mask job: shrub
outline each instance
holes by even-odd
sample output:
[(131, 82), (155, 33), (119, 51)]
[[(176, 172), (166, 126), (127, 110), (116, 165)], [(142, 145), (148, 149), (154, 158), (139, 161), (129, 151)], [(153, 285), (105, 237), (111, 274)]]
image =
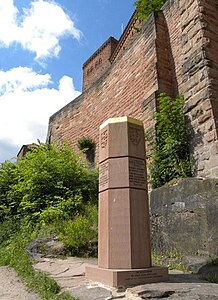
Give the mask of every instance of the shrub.
[(189, 177), (192, 175), (191, 170), (191, 162), (189, 152), (189, 148), (187, 132), (185, 122), (185, 117), (183, 111), (184, 98), (180, 95), (174, 100), (162, 93), (158, 99), (159, 104), (158, 109), (160, 111), (155, 114), (156, 126), (156, 141), (154, 153), (150, 169), (151, 181), (153, 188), (156, 188), (161, 186), (175, 178), (182, 177)]
[(143, 20), (147, 19), (147, 18), (153, 11), (157, 11), (158, 10), (163, 6), (166, 1), (167, 0), (139, 0), (135, 2), (136, 10), (138, 13), (138, 18), (143, 21)]
[(87, 137), (83, 137), (79, 139), (77, 145), (80, 150), (84, 153), (85, 153), (87, 161), (89, 162), (91, 167), (94, 165), (95, 155), (95, 143), (91, 138)]
[(6, 162), (1, 164), (0, 167), (0, 222), (4, 220), (7, 216), (15, 215), (17, 211), (18, 205), (19, 205), (10, 194), (10, 192), (14, 184), (16, 184), (18, 180), (17, 177), (17, 165), (18, 164), (7, 161)]
[(77, 145), (80, 150), (84, 153), (88, 152), (88, 151), (96, 149), (95, 148), (95, 142), (89, 137), (83, 137), (79, 139)]
[(64, 244), (71, 253), (72, 255), (81, 256), (97, 256), (97, 234), (98, 236), (97, 230), (98, 214), (97, 207), (89, 204), (86, 208), (84, 215), (80, 215), (73, 220), (67, 220), (61, 224), (60, 233), (60, 237)]
[[(3, 219), (7, 216), (21, 218), (27, 216), (32, 220), (38, 220), (41, 214), (48, 219), (49, 214), (54, 216), (54, 212), (63, 212), (63, 215), (76, 215), (79, 211), (83, 210), (83, 206), (87, 203), (97, 201), (98, 187), (98, 175), (95, 169), (90, 170), (85, 162), (82, 162), (81, 158), (73, 153), (70, 147), (66, 145), (62, 146), (58, 145), (46, 145), (42, 144), (37, 148), (26, 154), (25, 158), (14, 164), (6, 163), (1, 166), (0, 171), (0, 206), (1, 218)], [(42, 212), (48, 210), (46, 214)]]

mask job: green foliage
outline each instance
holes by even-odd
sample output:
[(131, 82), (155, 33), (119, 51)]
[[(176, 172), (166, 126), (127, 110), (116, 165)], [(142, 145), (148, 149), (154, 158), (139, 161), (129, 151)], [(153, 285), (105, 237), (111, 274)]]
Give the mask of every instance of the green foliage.
[(18, 230), (19, 232), (20, 226), (19, 222), (15, 222), (13, 218), (11, 219), (5, 220), (4, 222), (0, 223), (0, 244), (4, 242), (9, 241)]
[(18, 207), (18, 204), (10, 194), (10, 192), (14, 184), (17, 183), (17, 167), (16, 163), (12, 163), (8, 161), (6, 161), (6, 162), (0, 165), (0, 222), (8, 215), (15, 215)]
[(89, 163), (89, 166), (92, 167), (94, 166), (95, 154), (95, 148), (96, 146), (94, 141), (89, 137), (83, 137), (79, 139), (77, 145), (80, 150), (86, 155), (86, 158)]
[(18, 275), (22, 277), (29, 287), (37, 292), (44, 299), (70, 300), (72, 297), (66, 293), (59, 293), (60, 289), (54, 280), (48, 278), (45, 274), (34, 271), (25, 250), (29, 243), (36, 238), (51, 234), (61, 237), (65, 241), (69, 251), (74, 254), (91, 255), (96, 254), (97, 250), (97, 210), (98, 188), (98, 172), (94, 169), (90, 169), (87, 163), (79, 156), (74, 154), (69, 146), (51, 145), (40, 144), (38, 147), (27, 153), (23, 159), (15, 163), (6, 162), (0, 165), (0, 265), (9, 265), (17, 271)]
[(218, 284), (218, 274), (214, 272), (215, 273), (211, 272), (210, 273), (204, 274), (202, 275), (202, 279), (203, 279), (211, 283), (215, 283)]
[(86, 153), (87, 152), (95, 149), (95, 142), (89, 137), (83, 137), (79, 139), (77, 145), (80, 150), (84, 153)]
[(97, 256), (97, 234), (98, 236), (97, 230), (98, 214), (97, 207), (88, 205), (86, 208), (85, 214), (77, 216), (74, 220), (69, 220), (62, 222), (60, 230), (60, 238), (63, 242), (72, 255), (89, 257), (90, 256)]
[(74, 215), (81, 211), (86, 203), (97, 201), (97, 195), (98, 175), (95, 169), (90, 170), (86, 163), (82, 162), (81, 158), (73, 153), (70, 147), (66, 145), (62, 146), (41, 144), (38, 148), (34, 149), (26, 154), (25, 158), (14, 164), (6, 162), (0, 166), (0, 216), (1, 220), (12, 216), (18, 218), (22, 218), (27, 216), (32, 220), (36, 220), (40, 218), (46, 222), (54, 218), (64, 218), (70, 215)]
[(161, 255), (154, 252), (152, 252), (152, 260), (153, 264), (159, 266), (163, 266), (167, 267), (171, 270), (179, 270), (183, 272), (187, 272), (187, 268), (183, 265), (182, 260), (182, 255), (176, 251), (171, 251), (173, 252), (165, 253), (163, 254), (165, 255)]
[(154, 11), (160, 10), (162, 6), (163, 6), (166, 1), (167, 0), (139, 0), (135, 2), (136, 10), (138, 13), (138, 18), (143, 21), (148, 18), (149, 15)]
[(180, 95), (174, 100), (162, 93), (158, 99), (159, 107), (159, 112), (155, 114), (156, 126), (156, 142), (154, 154), (150, 169), (151, 181), (153, 188), (156, 188), (161, 186), (175, 178), (182, 177), (191, 177), (191, 164), (190, 160), (188, 140), (185, 122), (185, 117), (183, 111), (184, 98)]

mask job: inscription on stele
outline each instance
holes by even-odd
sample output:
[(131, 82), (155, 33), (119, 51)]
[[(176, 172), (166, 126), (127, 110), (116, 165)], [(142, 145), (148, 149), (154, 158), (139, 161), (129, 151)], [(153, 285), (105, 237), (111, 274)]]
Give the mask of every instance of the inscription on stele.
[(104, 148), (102, 149), (106, 148), (108, 141), (108, 131), (106, 130), (102, 132), (101, 135), (101, 140), (100, 145), (101, 143), (101, 148)]
[(141, 188), (145, 189), (146, 187), (146, 178), (145, 161), (143, 160), (134, 158), (130, 158), (129, 161), (129, 180), (131, 187), (132, 185), (137, 188)]
[(109, 170), (108, 168), (109, 162), (108, 161), (101, 163), (99, 166), (99, 190), (103, 190), (107, 188), (108, 188), (109, 174)]
[(137, 271), (135, 272), (130, 275), (130, 277), (128, 277), (124, 280), (129, 281), (131, 281), (135, 279), (138, 280), (149, 279), (147, 280), (151, 279), (158, 278), (161, 280), (162, 277), (163, 279), (163, 275), (159, 272), (158, 272), (151, 270), (147, 269), (149, 270)]

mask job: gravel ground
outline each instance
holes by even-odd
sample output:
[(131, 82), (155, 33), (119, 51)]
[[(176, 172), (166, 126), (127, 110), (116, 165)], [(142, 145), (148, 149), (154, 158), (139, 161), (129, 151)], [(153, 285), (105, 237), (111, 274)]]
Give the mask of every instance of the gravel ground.
[(31, 292), (29, 292), (17, 275), (15, 271), (13, 269), (6, 267), (0, 267), (0, 300), (41, 300), (38, 296)]

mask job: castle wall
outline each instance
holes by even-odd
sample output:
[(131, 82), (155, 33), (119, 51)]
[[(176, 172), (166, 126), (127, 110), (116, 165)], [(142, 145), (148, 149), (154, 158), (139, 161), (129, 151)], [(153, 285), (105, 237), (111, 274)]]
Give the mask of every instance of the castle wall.
[[(158, 89), (156, 65), (157, 59), (155, 48), (155, 19), (153, 14), (146, 23), (141, 33), (138, 34), (131, 47), (127, 49), (119, 59), (115, 61), (103, 76), (87, 89), (75, 100), (70, 103), (50, 118), (48, 137), (50, 141), (57, 140), (66, 140), (70, 141), (74, 150), (77, 150), (76, 143), (81, 136), (90, 136), (98, 143), (99, 126), (108, 118), (122, 116), (126, 115), (140, 119), (144, 121), (148, 117), (142, 108), (144, 100), (154, 93)], [(151, 121), (153, 115), (148, 114)], [(97, 146), (97, 154), (98, 152), (98, 144)]]
[(208, 72), (209, 80), (209, 84), (208, 91), (212, 109), (211, 113), (212, 117), (208, 122), (207, 127), (208, 132), (206, 137), (209, 142), (208, 151), (209, 160), (206, 165), (206, 168), (210, 169), (212, 176), (216, 176), (218, 173), (218, 53), (217, 55), (218, 47), (218, 4), (216, 0), (202, 0), (201, 3), (200, 10), (202, 14), (205, 44), (207, 45), (206, 54), (208, 59), (210, 63)]
[(88, 88), (98, 79), (99, 79), (110, 66), (110, 62), (109, 59), (115, 48), (116, 48), (118, 41), (112, 37), (110, 37), (100, 48), (99, 50), (98, 50), (84, 63), (83, 68), (83, 91)]
[[(213, 103), (218, 100), (216, 94), (212, 76), (213, 73), (217, 79), (215, 61), (216, 59), (211, 55), (217, 45), (213, 45), (216, 39), (215, 36), (208, 38), (208, 33), (216, 29), (215, 24), (217, 9), (214, 1), (193, 1), (181, 0), (181, 17), (183, 62), (182, 65), (182, 77), (183, 81), (181, 87), (181, 91), (184, 95), (186, 100), (185, 109), (186, 116), (191, 138), (191, 153), (192, 151), (195, 167), (195, 173), (197, 176), (208, 177), (218, 176), (218, 161), (217, 154), (214, 153), (214, 146), (217, 142), (216, 125), (217, 116), (214, 112), (213, 107)], [(214, 15), (207, 15), (210, 9), (214, 10)], [(208, 24), (206, 21), (208, 18)]]
[(153, 115), (157, 106), (156, 99), (159, 92), (165, 92), (173, 97), (182, 92), (185, 97), (185, 111), (190, 135), (191, 149), (194, 159), (196, 176), (211, 177), (218, 176), (218, 152), (217, 139), (218, 117), (218, 83), (218, 57), (215, 53), (218, 49), (218, 22), (217, 17), (218, 9), (214, 0), (169, 0), (164, 6), (162, 11), (152, 14), (144, 24), (142, 30), (133, 37), (132, 30), (129, 30), (131, 37), (127, 38), (120, 50), (113, 59), (105, 68), (101, 76), (95, 81), (85, 82), (85, 88), (81, 96), (70, 103), (50, 118), (48, 134), (48, 140), (69, 140), (73, 148), (77, 152), (76, 143), (81, 136), (89, 136), (97, 142), (97, 157), (98, 155), (98, 132), (100, 124), (109, 118), (127, 115), (142, 120), (146, 130), (154, 125)]

